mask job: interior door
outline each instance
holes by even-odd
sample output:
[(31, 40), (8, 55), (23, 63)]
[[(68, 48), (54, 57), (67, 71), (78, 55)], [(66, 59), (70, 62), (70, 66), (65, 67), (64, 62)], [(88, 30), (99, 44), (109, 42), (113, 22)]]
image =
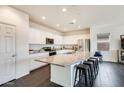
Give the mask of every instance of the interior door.
[(8, 25), (4, 24), (0, 24), (0, 84), (2, 84), (11, 80), (15, 79), (15, 26)]
[(1, 85), (3, 81), (4, 83), (4, 67), (3, 56), (3, 52), (2, 47), (3, 47), (2, 43), (3, 39), (3, 33), (2, 35), (3, 31), (2, 33), (3, 27), (2, 29), (2, 24), (0, 24), (0, 83)]

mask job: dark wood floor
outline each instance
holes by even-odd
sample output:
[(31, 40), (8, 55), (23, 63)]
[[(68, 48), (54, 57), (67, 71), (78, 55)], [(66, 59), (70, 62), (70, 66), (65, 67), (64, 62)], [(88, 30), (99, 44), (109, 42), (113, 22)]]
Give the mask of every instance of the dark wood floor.
[(94, 87), (124, 87), (124, 64), (113, 63), (109, 62), (102, 62), (104, 63), (100, 64), (100, 68), (99, 73), (94, 83)]
[(39, 69), (33, 71), (28, 75), (23, 77), (16, 80), (14, 80), (5, 84), (1, 85), (4, 86), (6, 87), (7, 86), (13, 87), (11, 86), (20, 87), (35, 87), (39, 86), (43, 87), (44, 86), (48, 86), (50, 81), (50, 66), (48, 65), (46, 66), (45, 66)]
[[(124, 87), (124, 65), (122, 64), (113, 63), (109, 62), (104, 62), (100, 64), (100, 68), (99, 73), (94, 83), (94, 86), (92, 87)], [(15, 80), (12, 81), (5, 84), (1, 85), (1, 87), (60, 87), (60, 86), (51, 82), (50, 81), (50, 66), (48, 65), (44, 67), (43, 67), (32, 72), (30, 72), (32, 73), (28, 75), (19, 79)]]

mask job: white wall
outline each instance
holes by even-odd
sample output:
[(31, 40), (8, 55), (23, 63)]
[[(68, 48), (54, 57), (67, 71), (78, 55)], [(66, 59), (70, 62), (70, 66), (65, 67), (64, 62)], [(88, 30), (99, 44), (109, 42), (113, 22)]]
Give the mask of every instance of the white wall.
[(106, 52), (102, 52), (103, 56), (103, 60), (108, 61), (109, 61), (117, 62), (117, 50), (121, 48), (120, 39), (120, 35), (122, 35), (123, 34), (124, 36), (124, 24), (116, 24), (112, 25), (104, 25), (91, 27), (90, 35), (91, 39), (91, 54), (92, 56), (97, 49), (97, 33), (110, 33), (110, 51)]
[(13, 8), (6, 6), (0, 6), (0, 22), (2, 22), (10, 24), (16, 25), (16, 56), (17, 54), (16, 59), (16, 78), (22, 77), (23, 76), (29, 73), (29, 66), (28, 55), (29, 57), (28, 48), (28, 41), (29, 25), (29, 17), (28, 15)]

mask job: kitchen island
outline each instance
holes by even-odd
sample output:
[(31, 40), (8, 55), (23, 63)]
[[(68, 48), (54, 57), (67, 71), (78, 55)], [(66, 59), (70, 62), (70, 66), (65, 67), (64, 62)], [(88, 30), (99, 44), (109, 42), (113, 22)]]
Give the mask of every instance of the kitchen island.
[(75, 65), (78, 64), (83, 60), (87, 59), (89, 57), (89, 53), (83, 52), (75, 52), (77, 53), (69, 54), (65, 54), (50, 56), (49, 57), (36, 59), (36, 61), (41, 62), (49, 63), (51, 66), (51, 76), (50, 81), (65, 87), (73, 87), (75, 71)]

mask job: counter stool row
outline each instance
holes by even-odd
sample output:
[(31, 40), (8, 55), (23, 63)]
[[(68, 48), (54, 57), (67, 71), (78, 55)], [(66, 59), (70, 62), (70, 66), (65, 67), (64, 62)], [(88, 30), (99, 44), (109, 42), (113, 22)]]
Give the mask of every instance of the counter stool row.
[(95, 57), (90, 57), (87, 61), (83, 61), (78, 65), (76, 65), (75, 79), (74, 83), (74, 87), (92, 87), (93, 85), (93, 83), (98, 74), (99, 68), (99, 62), (97, 58)]

